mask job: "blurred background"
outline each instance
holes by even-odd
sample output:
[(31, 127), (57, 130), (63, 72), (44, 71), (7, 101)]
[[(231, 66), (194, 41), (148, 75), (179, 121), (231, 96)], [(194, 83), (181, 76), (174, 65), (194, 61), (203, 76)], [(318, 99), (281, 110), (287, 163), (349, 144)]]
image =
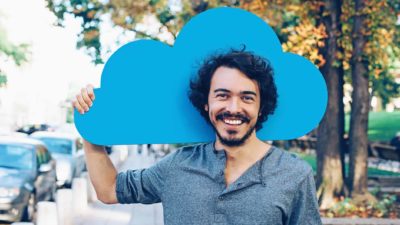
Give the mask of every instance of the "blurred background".
[[(80, 89), (90, 83), (99, 88), (102, 69), (109, 56), (122, 45), (137, 39), (153, 39), (172, 45), (183, 25), (196, 15), (208, 9), (225, 6), (242, 8), (256, 14), (272, 26), (281, 41), (284, 51), (293, 52), (307, 58), (319, 68), (327, 83), (329, 98), (326, 114), (318, 127), (305, 136), (292, 140), (275, 140), (273, 144), (298, 155), (309, 163), (314, 169), (321, 214), (324, 218), (324, 224), (347, 224), (343, 217), (356, 221), (365, 218), (382, 218), (395, 220), (400, 214), (400, 0), (339, 0), (335, 1), (265, 0), (41, 0), (34, 1), (3, 0), (0, 4), (0, 222), (10, 223), (22, 220), (43, 224), (47, 221), (60, 224), (162, 224), (162, 209), (160, 205), (148, 206), (106, 206), (97, 201), (87, 177), (81, 138), (73, 126), (73, 113), (71, 102)], [(165, 155), (182, 145), (107, 146), (107, 150), (119, 170), (148, 167)], [(43, 216), (42, 210), (55, 210), (52, 218)], [(370, 224), (385, 224), (384, 220), (374, 220)], [(71, 204), (72, 208), (59, 208), (61, 204)]]

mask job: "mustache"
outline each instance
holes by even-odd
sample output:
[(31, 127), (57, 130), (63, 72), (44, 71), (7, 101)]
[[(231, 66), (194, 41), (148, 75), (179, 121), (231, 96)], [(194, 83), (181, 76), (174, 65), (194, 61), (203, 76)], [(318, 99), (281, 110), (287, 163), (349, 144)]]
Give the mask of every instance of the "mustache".
[(241, 120), (246, 123), (250, 122), (250, 119), (246, 116), (242, 114), (238, 113), (236, 114), (232, 114), (228, 112), (225, 112), (218, 114), (216, 117), (217, 120), (224, 120), (226, 118), (233, 119), (237, 119)]

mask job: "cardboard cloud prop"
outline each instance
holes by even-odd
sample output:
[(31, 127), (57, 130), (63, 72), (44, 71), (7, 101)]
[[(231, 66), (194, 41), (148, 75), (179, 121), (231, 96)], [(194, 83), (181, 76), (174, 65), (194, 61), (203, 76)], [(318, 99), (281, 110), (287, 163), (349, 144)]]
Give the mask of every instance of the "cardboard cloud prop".
[(276, 110), (263, 125), (262, 129), (256, 133), (261, 140), (280, 140), (291, 139), (304, 135), (318, 125), (325, 111), (327, 102), (327, 91), (325, 82), (317, 67), (303, 57), (282, 51), (281, 44), (271, 27), (254, 14), (240, 9), (228, 8), (217, 8), (202, 13), (190, 20), (182, 29), (172, 47), (157, 41), (147, 40), (139, 40), (124, 45), (113, 54), (107, 62), (102, 73), (101, 87), (95, 90), (96, 99), (90, 111), (81, 116), (75, 109), (75, 124), (80, 134), (90, 142), (103, 145), (158, 143), (176, 143), (207, 142), (215, 139), (215, 134), (213, 130), (191, 104), (188, 98), (189, 82), (196, 72), (196, 66), (206, 57), (218, 51), (223, 51), (232, 48), (238, 49), (245, 44), (246, 49), (269, 60), (274, 68), (276, 84), (279, 96)]

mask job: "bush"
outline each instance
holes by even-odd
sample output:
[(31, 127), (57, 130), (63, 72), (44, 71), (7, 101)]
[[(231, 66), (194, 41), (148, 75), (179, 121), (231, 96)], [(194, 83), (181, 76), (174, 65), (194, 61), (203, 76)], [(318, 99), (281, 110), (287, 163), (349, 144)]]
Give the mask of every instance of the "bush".
[(322, 212), (322, 216), (333, 218), (334, 217), (340, 217), (363, 218), (368, 218), (372, 217), (381, 218), (396, 218), (400, 215), (396, 210), (397, 199), (397, 195), (384, 194), (380, 194), (379, 190), (372, 193), (379, 199), (375, 202), (356, 203), (350, 198), (345, 198), (343, 197), (335, 203), (335, 205), (326, 211)]

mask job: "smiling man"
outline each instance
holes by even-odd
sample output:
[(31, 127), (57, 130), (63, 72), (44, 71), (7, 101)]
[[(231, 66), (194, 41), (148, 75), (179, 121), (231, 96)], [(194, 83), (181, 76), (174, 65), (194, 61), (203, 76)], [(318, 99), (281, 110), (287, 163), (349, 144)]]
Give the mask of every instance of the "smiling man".
[[(146, 204), (162, 202), (164, 211), (164, 220), (166, 225), (196, 225), (221, 224), (232, 225), (321, 224), (315, 192), (315, 187), (312, 169), (304, 161), (257, 138), (256, 132), (274, 111), (277, 103), (277, 93), (273, 77), (273, 71), (269, 61), (243, 49), (214, 55), (206, 59), (200, 68), (196, 77), (190, 84), (189, 98), (195, 107), (215, 130), (216, 138), (215, 142), (184, 147), (169, 155), (150, 168), (117, 173), (103, 147), (85, 141), (86, 157), (89, 173), (99, 199), (106, 203), (142, 203)], [(88, 85), (77, 97), (74, 106), (81, 113), (88, 111), (94, 99), (93, 88)]]

